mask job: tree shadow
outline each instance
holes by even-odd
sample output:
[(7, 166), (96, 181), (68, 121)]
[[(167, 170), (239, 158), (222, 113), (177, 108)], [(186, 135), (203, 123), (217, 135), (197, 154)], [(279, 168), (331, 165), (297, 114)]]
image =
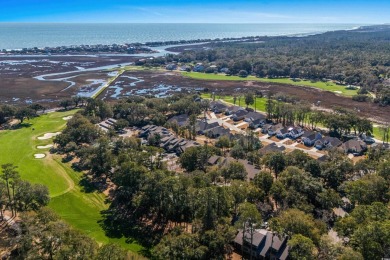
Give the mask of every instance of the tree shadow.
[(81, 185), (81, 191), (87, 193), (91, 193), (97, 191), (101, 191), (101, 188), (99, 188), (100, 184), (101, 183), (90, 179), (87, 175), (84, 175), (82, 179), (79, 182), (80, 187)]
[[(108, 210), (100, 211), (103, 217), (98, 223), (104, 230), (107, 237), (114, 238), (118, 239), (124, 237), (126, 238), (126, 243), (138, 243), (144, 247), (144, 249), (138, 252), (149, 259), (151, 257), (151, 253), (150, 249), (158, 243), (161, 239), (166, 229), (166, 225), (161, 223), (153, 222), (143, 222), (136, 219), (136, 217), (130, 215), (126, 215), (126, 213), (118, 215), (109, 209)], [(127, 212), (124, 208), (122, 212)]]
[(67, 163), (73, 160), (74, 156), (72, 156), (68, 154), (64, 157), (63, 157), (61, 161), (63, 162), (61, 163)]
[[(24, 128), (31, 128), (32, 124), (30, 123), (29, 123), (26, 122), (22, 123), (15, 125), (10, 128), (12, 130), (16, 130)], [(35, 130), (33, 127), (32, 130)]]

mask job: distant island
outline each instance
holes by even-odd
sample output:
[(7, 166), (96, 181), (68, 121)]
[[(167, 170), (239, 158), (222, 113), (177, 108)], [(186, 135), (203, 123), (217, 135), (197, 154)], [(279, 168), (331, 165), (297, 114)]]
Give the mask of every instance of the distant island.
[[(83, 45), (59, 46), (55, 47), (45, 47), (41, 48), (35, 47), (30, 48), (14, 49), (11, 50), (5, 49), (0, 50), (0, 55), (77, 55), (100, 54), (131, 54), (156, 53), (156, 51), (151, 49), (155, 47), (175, 45), (175, 48), (169, 48), (170, 51), (176, 52), (180, 52), (184, 50), (180, 45), (185, 46), (191, 44), (191, 45), (202, 44), (207, 44), (207, 46), (212, 46), (213, 44), (235, 42), (252, 43), (278, 39), (300, 38), (305, 36), (309, 36), (314, 34), (305, 34), (307, 35), (293, 36), (257, 36), (235, 37), (208, 39), (182, 40), (170, 41), (157, 41), (141, 43), (107, 44), (99, 44), (91, 45), (87, 44)], [(348, 31), (365, 32), (374, 32), (388, 30), (390, 25), (371, 25), (369, 26), (362, 26)], [(318, 34), (326, 34), (326, 32)]]

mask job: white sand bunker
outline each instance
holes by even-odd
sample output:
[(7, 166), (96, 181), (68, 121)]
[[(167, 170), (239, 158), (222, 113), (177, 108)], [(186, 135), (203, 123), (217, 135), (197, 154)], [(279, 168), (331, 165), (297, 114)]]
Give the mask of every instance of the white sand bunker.
[(40, 137), (37, 138), (40, 140), (46, 140), (56, 136), (60, 134), (61, 134), (61, 132), (58, 132), (54, 133), (47, 133)]
[(70, 120), (73, 116), (66, 116), (68, 117), (64, 117), (61, 119), (68, 121), (66, 120)]
[(45, 157), (47, 155), (43, 154), (34, 154), (35, 159), (41, 159)]
[(54, 147), (53, 146), (53, 144), (47, 144), (49, 145), (41, 146), (37, 146), (38, 149), (46, 149)]
[(340, 91), (334, 91), (335, 93), (342, 94), (342, 92)]

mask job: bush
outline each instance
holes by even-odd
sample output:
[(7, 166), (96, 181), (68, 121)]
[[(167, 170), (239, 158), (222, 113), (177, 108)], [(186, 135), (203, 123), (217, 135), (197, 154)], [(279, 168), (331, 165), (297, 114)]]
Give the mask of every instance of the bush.
[(247, 77), (248, 76), (248, 72), (245, 70), (240, 70), (238, 74), (239, 77)]
[(369, 101), (369, 96), (361, 94), (357, 94), (359, 95), (355, 95), (351, 98), (355, 101), (362, 102), (366, 102)]
[(205, 69), (205, 73), (206, 73), (210, 74), (215, 72), (215, 69), (211, 67), (209, 67)]

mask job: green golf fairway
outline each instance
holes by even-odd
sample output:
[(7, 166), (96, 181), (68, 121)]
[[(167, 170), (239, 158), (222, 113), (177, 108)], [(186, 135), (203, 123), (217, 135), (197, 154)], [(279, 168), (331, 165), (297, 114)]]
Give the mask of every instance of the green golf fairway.
[[(129, 251), (138, 252), (144, 248), (135, 242), (131, 243), (127, 243), (125, 238), (116, 239), (107, 237), (103, 229), (98, 222), (102, 218), (100, 212), (109, 206), (104, 203), (105, 195), (97, 192), (86, 193), (82, 191), (79, 182), (83, 173), (76, 172), (71, 168), (69, 163), (65, 164), (61, 162), (61, 158), (57, 155), (50, 155), (49, 148), (43, 149), (38, 149), (37, 146), (43, 146), (54, 143), (52, 138), (44, 140), (38, 140), (37, 137), (41, 137), (46, 133), (53, 133), (61, 131), (66, 125), (65, 117), (74, 114), (76, 110), (72, 111), (51, 113), (26, 121), (23, 127), (15, 130), (10, 130), (0, 131), (0, 164), (11, 163), (17, 165), (22, 178), (31, 182), (44, 184), (49, 188), (51, 199), (49, 206), (63, 219), (73, 227), (85, 233), (96, 240), (99, 244), (112, 243), (117, 243)], [(33, 154), (45, 154), (45, 157), (41, 159), (35, 159)], [(142, 256), (135, 255), (136, 259)]]

